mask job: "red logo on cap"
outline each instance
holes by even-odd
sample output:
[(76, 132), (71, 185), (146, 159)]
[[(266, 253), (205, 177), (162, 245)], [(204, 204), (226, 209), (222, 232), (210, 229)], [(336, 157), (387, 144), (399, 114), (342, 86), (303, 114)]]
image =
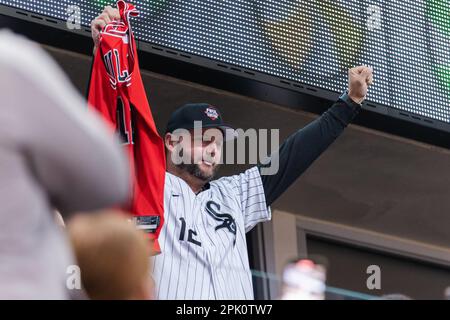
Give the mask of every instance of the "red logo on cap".
[(217, 111), (217, 110), (208, 107), (207, 109), (206, 107), (205, 113), (208, 117), (214, 121), (215, 120), (219, 117), (219, 115)]

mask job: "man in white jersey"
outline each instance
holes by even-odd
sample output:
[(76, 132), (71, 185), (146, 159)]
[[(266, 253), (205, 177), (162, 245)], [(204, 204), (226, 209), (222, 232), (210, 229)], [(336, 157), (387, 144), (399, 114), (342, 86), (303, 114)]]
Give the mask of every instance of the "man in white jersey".
[[(320, 117), (288, 138), (278, 150), (279, 171), (273, 175), (261, 175), (261, 168), (272, 165), (270, 161), (262, 165), (251, 168), (238, 175), (213, 180), (222, 153), (222, 141), (233, 136), (233, 130), (224, 125), (220, 112), (217, 108), (208, 104), (188, 104), (175, 111), (170, 118), (164, 137), (167, 155), (167, 169), (165, 189), (165, 222), (159, 238), (162, 253), (154, 258), (153, 273), (156, 284), (156, 297), (160, 299), (253, 299), (253, 289), (245, 234), (259, 222), (266, 221), (272, 218), (269, 207), (311, 164), (339, 135), (360, 110), (360, 104), (367, 94), (368, 86), (372, 81), (372, 69), (362, 66), (349, 70), (349, 91), (343, 94), (335, 104)], [(114, 19), (119, 19), (117, 10), (107, 6), (103, 13), (92, 22), (93, 42), (98, 44), (98, 34), (102, 27)], [(193, 130), (195, 121), (201, 121), (203, 130), (197, 136)], [(183, 129), (191, 134), (178, 133)], [(184, 161), (179, 162), (180, 155)]]

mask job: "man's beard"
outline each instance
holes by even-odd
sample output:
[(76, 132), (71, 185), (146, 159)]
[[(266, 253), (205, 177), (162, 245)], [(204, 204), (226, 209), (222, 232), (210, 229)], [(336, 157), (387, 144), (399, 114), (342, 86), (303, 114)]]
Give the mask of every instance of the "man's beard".
[(217, 172), (219, 168), (219, 165), (216, 165), (213, 169), (212, 173), (210, 174), (203, 172), (198, 164), (188, 164), (183, 163), (176, 165), (176, 166), (182, 170), (187, 172), (193, 176), (206, 183), (211, 181), (216, 175)]

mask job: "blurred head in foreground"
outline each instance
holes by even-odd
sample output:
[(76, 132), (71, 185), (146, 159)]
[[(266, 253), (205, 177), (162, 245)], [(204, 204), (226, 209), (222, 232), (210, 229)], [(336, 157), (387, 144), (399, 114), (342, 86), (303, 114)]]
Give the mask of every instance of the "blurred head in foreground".
[(444, 292), (444, 299), (446, 300), (450, 300), (450, 286), (446, 288)]
[(324, 265), (318, 264), (309, 259), (300, 259), (298, 260), (292, 261), (285, 266), (283, 273), (283, 283), (281, 299), (284, 300), (325, 300), (326, 280), (326, 269)]
[(149, 271), (149, 260), (151, 248), (149, 241), (141, 231), (136, 230), (135, 226), (126, 219), (122, 213), (108, 211), (97, 214), (87, 215), (80, 215), (73, 218), (68, 225), (68, 229), (77, 261), (81, 271), (81, 278), (84, 291), (90, 299), (106, 299), (119, 300), (135, 299), (139, 300), (152, 299), (153, 288)]
[(378, 300), (413, 300), (411, 297), (404, 294), (398, 293), (393, 293), (391, 294), (385, 294), (381, 296), (380, 297)]

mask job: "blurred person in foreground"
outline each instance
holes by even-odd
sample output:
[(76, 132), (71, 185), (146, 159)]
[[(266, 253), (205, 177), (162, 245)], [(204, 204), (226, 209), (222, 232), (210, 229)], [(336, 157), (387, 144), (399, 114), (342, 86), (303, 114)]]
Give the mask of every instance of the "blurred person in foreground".
[(444, 300), (450, 300), (450, 286), (446, 288), (444, 292)]
[(127, 164), (119, 145), (115, 143), (110, 132), (101, 120), (86, 111), (86, 103), (75, 90), (57, 66), (40, 47), (7, 31), (0, 31), (0, 95), (2, 99), (0, 117), (0, 299), (68, 299), (66, 284), (68, 266), (73, 264), (70, 246), (64, 234), (55, 221), (54, 209), (58, 210), (65, 219), (71, 212), (95, 210), (125, 202), (129, 184)]
[(326, 268), (324, 265), (316, 263), (309, 259), (298, 259), (290, 262), (284, 267), (282, 278), (282, 289), (281, 300), (325, 300), (326, 282)]
[(385, 294), (376, 299), (377, 300), (413, 300), (410, 296), (400, 293), (392, 293), (390, 294)]
[(139, 230), (119, 212), (106, 211), (96, 215), (80, 215), (75, 217), (69, 222), (67, 227), (81, 274), (81, 280), (84, 292), (88, 298), (98, 300), (148, 300), (153, 298), (153, 287), (149, 273), (149, 261), (148, 257), (151, 253), (151, 245), (143, 232)]

